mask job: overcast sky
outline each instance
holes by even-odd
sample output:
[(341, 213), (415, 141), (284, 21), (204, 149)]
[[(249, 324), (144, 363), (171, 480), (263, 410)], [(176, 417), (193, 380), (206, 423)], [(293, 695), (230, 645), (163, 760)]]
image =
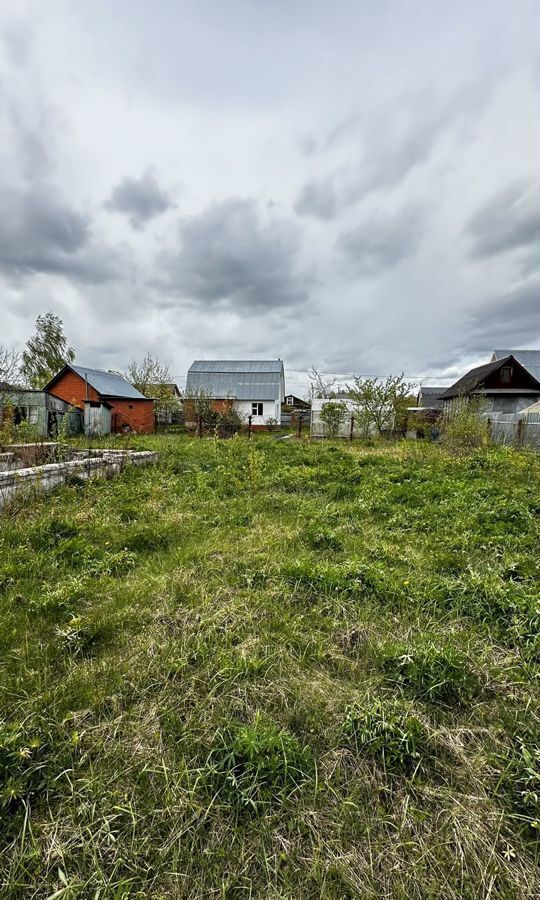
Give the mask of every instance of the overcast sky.
[(0, 343), (22, 347), (38, 313), (52, 310), (60, 315), (80, 363), (119, 370), (148, 350), (167, 363), (180, 382), (193, 358), (283, 358), (288, 372), (288, 390), (301, 390), (304, 369), (366, 374), (401, 373), (451, 381), (472, 363), (488, 360), (491, 349), (540, 347), (540, 9), (537, 0), (376, 0), (53, 0), (30, 2), (3, 1), (0, 13)]

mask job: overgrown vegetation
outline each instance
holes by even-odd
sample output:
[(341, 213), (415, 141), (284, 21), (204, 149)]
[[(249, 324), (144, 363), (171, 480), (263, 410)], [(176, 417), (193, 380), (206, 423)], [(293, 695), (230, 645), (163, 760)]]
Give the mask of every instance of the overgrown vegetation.
[(320, 413), (320, 419), (324, 426), (325, 435), (333, 439), (339, 436), (340, 430), (346, 419), (348, 414), (347, 406), (343, 401), (335, 400), (329, 400), (323, 404)]
[(539, 895), (540, 697), (539, 678), (540, 460), (530, 453), (482, 447), (457, 456), (440, 446), (411, 443), (366, 447), (346, 443), (283, 441), (261, 434), (221, 441), (211, 433), (204, 441), (188, 435), (130, 438), (135, 449), (159, 447), (162, 462), (156, 467), (126, 470), (117, 480), (75, 483), (5, 512), (0, 533), (0, 822), (0, 895), (7, 900), (143, 898), (373, 898), (532, 899)]
[(489, 439), (487, 416), (489, 405), (483, 397), (476, 398), (456, 398), (453, 402), (441, 421), (442, 440), (447, 450), (457, 455), (466, 455), (488, 445)]

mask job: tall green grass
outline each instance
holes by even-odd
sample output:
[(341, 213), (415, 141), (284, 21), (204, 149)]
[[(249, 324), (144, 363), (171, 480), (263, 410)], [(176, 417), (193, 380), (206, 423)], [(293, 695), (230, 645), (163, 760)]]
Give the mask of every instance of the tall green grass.
[(533, 898), (539, 895), (540, 697), (539, 679), (540, 461), (533, 455), (495, 448), (456, 458), (439, 448), (406, 443), (366, 447), (242, 437), (226, 441), (165, 435), (129, 438), (131, 446), (161, 451), (157, 467), (127, 470), (116, 480), (71, 485), (6, 512), (0, 521), (0, 896), (8, 898), (337, 898)]

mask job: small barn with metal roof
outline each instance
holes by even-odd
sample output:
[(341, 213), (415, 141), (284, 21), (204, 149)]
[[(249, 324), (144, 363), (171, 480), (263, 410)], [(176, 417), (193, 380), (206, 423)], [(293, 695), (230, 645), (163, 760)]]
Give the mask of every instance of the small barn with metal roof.
[(186, 398), (203, 395), (212, 399), (215, 409), (222, 409), (227, 402), (245, 421), (250, 415), (253, 427), (265, 427), (270, 420), (281, 423), (281, 407), (285, 394), (284, 371), (283, 361), (279, 360), (195, 360), (188, 371), (186, 389)]
[(44, 390), (74, 406), (85, 411), (85, 428), (89, 431), (100, 433), (131, 431), (139, 433), (153, 433), (155, 429), (154, 400), (143, 395), (122, 376), (116, 373), (79, 365), (67, 364), (49, 381)]

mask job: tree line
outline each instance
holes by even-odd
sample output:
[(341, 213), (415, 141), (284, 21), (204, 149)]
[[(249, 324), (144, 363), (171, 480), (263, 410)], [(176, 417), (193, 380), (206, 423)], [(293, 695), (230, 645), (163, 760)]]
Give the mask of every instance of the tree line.
[[(33, 335), (29, 338), (21, 354), (14, 348), (0, 345), (0, 392), (5, 395), (12, 388), (21, 388), (42, 389), (65, 365), (75, 361), (75, 351), (69, 344), (65, 334), (62, 320), (51, 311), (37, 316)], [(144, 395), (155, 399), (156, 414), (174, 412), (179, 406), (179, 400), (171, 388), (172, 378), (168, 367), (147, 353), (143, 360), (131, 362), (125, 372), (115, 372), (123, 377)]]

